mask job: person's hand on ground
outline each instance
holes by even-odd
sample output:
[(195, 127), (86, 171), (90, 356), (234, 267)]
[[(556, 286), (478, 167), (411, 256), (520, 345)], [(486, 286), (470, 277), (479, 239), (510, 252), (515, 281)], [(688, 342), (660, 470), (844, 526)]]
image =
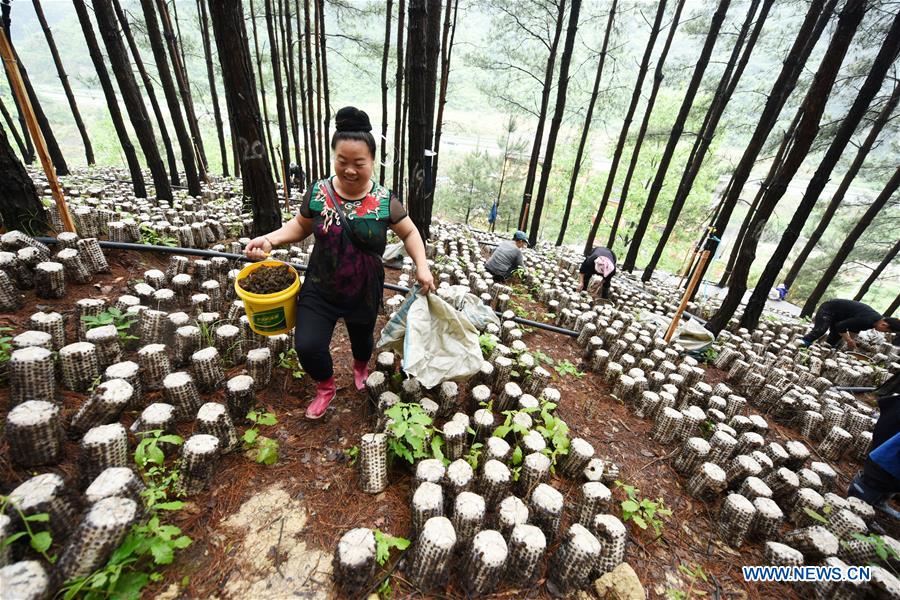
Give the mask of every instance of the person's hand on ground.
[(850, 350), (857, 350), (858, 346), (857, 342), (855, 340), (851, 339), (847, 341), (847, 345)]
[(420, 284), (422, 293), (426, 294), (436, 290), (434, 279), (432, 274), (427, 266), (416, 269), (416, 281)]
[(251, 241), (244, 250), (244, 254), (249, 258), (255, 260), (260, 260), (265, 259), (272, 250), (273, 246), (266, 236), (259, 236)]

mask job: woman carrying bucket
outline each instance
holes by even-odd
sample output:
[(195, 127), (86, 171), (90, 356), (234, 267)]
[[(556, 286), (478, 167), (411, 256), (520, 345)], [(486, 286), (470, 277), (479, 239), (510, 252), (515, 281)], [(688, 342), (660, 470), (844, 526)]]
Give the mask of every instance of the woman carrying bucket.
[(244, 251), (249, 258), (262, 259), (276, 246), (301, 241), (311, 234), (315, 235), (315, 243), (298, 300), (295, 335), (295, 348), (304, 370), (317, 382), (317, 393), (305, 414), (309, 419), (320, 419), (337, 393), (329, 347), (336, 321), (343, 317), (351, 343), (355, 384), (358, 390), (363, 390), (374, 345), (373, 331), (383, 296), (384, 271), (381, 257), (385, 249), (387, 230), (391, 229), (402, 241), (408, 254), (416, 264), (416, 278), (425, 293), (435, 290), (433, 277), (427, 265), (424, 245), (419, 233), (400, 201), (389, 190), (372, 179), (376, 147), (368, 114), (354, 107), (344, 107), (336, 114), (336, 131), (331, 140), (334, 176), (315, 182), (309, 187), (297, 215), (278, 230), (253, 239)]

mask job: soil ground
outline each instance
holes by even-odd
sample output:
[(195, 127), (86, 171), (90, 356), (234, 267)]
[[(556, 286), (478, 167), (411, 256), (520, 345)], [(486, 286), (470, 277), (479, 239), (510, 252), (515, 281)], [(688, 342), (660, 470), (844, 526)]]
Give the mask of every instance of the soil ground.
[[(276, 369), (270, 387), (258, 394), (258, 406), (275, 412), (279, 423), (261, 432), (279, 441), (279, 462), (268, 467), (257, 464), (238, 451), (223, 457), (209, 489), (190, 499), (186, 508), (173, 514), (173, 522), (195, 540), (163, 572), (165, 579), (149, 588), (144, 597), (181, 598), (333, 598), (330, 582), (331, 557), (341, 535), (351, 528), (364, 526), (406, 537), (410, 536), (410, 470), (396, 466), (390, 470), (390, 486), (375, 498), (358, 490), (356, 472), (344, 453), (375, 425), (368, 402), (353, 386), (349, 341), (342, 326), (337, 326), (332, 347), (340, 396), (321, 421), (306, 421), (303, 414), (315, 388), (308, 376), (296, 381), (286, 369)], [(747, 584), (741, 579), (740, 566), (762, 563), (760, 541), (751, 540), (735, 551), (719, 540), (715, 527), (721, 500), (709, 503), (696, 500), (683, 491), (685, 480), (668, 464), (676, 446), (661, 446), (649, 438), (651, 423), (636, 417), (609, 395), (610, 388), (593, 372), (579, 377), (554, 373), (552, 384), (563, 395), (558, 411), (575, 435), (588, 439), (600, 456), (615, 461), (621, 468), (620, 480), (639, 488), (642, 496), (662, 499), (672, 511), (659, 537), (630, 523), (626, 558), (642, 580), (649, 597), (664, 597), (669, 589), (687, 590), (692, 583), (678, 571), (678, 565), (701, 565), (710, 583), (695, 582), (693, 589), (714, 598), (801, 598), (802, 590), (782, 584)], [(112, 272), (95, 277), (91, 284), (71, 285), (65, 300), (42, 300), (27, 292), (27, 306), (14, 315), (0, 318), (0, 324), (14, 327), (17, 333), (26, 328), (27, 316), (38, 310), (56, 310), (71, 315), (75, 300), (85, 297), (114, 298), (125, 292), (129, 281), (141, 278), (144, 270), (164, 267), (165, 257), (121, 252), (108, 254)], [(572, 338), (534, 329), (523, 337), (530, 349), (577, 364), (580, 350)], [(419, 594), (398, 568), (393, 575), (394, 598), (465, 598), (454, 576), (442, 594)], [(11, 466), (4, 441), (0, 445), (0, 494), (7, 492), (34, 473)], [(549, 598), (543, 576), (533, 588), (519, 591), (502, 585), (494, 598)], [(77, 443), (68, 442), (65, 461), (53, 470), (61, 473), (74, 485), (77, 478)], [(843, 489), (859, 465), (846, 461), (835, 466), (840, 473), (838, 487)], [(64, 416), (71, 416), (83, 400), (83, 395), (64, 391)], [(539, 321), (546, 310), (518, 294), (514, 301)], [(552, 483), (574, 502), (580, 482), (557, 479)], [(786, 430), (770, 420), (774, 436), (800, 438), (796, 431)], [(8, 386), (0, 390), (0, 420), (9, 409)], [(713, 384), (725, 374), (710, 368), (706, 379)], [(222, 392), (204, 395), (204, 401), (222, 400)], [(189, 436), (194, 423), (182, 424), (180, 434)], [(125, 414), (123, 424), (130, 425), (137, 413)], [(388, 271), (388, 281), (396, 283), (397, 272)], [(152, 392), (146, 400), (154, 402), (161, 392)], [(621, 490), (613, 491), (616, 501), (623, 499)], [(69, 341), (74, 338), (69, 317)], [(236, 366), (227, 375), (241, 372)], [(375, 336), (384, 322), (381, 316)]]

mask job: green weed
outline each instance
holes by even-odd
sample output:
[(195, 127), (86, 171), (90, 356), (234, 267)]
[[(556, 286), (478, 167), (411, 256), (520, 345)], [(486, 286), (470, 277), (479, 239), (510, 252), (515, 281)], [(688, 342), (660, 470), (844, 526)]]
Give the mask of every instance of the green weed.
[(672, 511), (666, 507), (662, 498), (653, 499), (639, 497), (640, 489), (617, 480), (614, 484), (626, 493), (626, 499), (621, 502), (623, 522), (631, 521), (642, 529), (647, 529), (648, 526), (652, 527), (658, 538), (661, 534), (665, 523), (660, 517), (671, 517)]
[(277, 462), (279, 457), (278, 451), (279, 447), (276, 440), (268, 437), (259, 435), (259, 426), (274, 426), (278, 422), (274, 413), (268, 412), (260, 413), (252, 409), (247, 415), (247, 419), (255, 424), (244, 432), (241, 439), (243, 443), (244, 450), (258, 463), (270, 466)]

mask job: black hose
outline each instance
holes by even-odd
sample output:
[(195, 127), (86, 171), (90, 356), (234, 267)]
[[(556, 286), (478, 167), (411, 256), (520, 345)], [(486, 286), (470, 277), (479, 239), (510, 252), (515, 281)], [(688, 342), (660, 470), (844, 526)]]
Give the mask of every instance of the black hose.
[[(129, 250), (141, 252), (158, 252), (170, 254), (189, 255), (203, 257), (220, 257), (243, 262), (255, 262), (242, 254), (228, 253), (216, 251), (199, 249), (119, 242), (105, 241), (98, 241), (101, 248), (120, 250)], [(577, 331), (517, 317), (510, 319), (519, 324), (573, 337), (579, 336)], [(385, 282), (382, 286), (386, 289), (406, 294), (411, 290), (398, 285)], [(49, 245), (58, 244), (58, 239), (50, 237), (37, 237), (37, 241)], [(307, 265), (292, 262), (288, 264), (300, 271), (307, 271)], [(497, 315), (501, 315), (500, 311), (495, 311)]]
[(839, 391), (844, 391), (855, 394), (863, 393), (867, 393), (875, 391), (878, 388), (869, 386), (834, 386), (832, 389)]

